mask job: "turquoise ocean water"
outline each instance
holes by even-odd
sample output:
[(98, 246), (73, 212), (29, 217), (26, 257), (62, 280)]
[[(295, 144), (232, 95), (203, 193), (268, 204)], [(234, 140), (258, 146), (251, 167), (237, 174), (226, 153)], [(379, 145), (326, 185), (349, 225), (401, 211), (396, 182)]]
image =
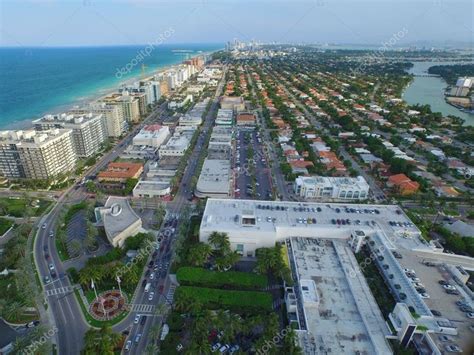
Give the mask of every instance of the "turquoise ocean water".
[(157, 70), (180, 62), (192, 56), (205, 52), (210, 52), (220, 49), (224, 45), (216, 44), (167, 44), (156, 48), (149, 56), (144, 56), (143, 60), (133, 67), (129, 74), (122, 76), (116, 73), (134, 59), (145, 46), (42, 48), (0, 48), (0, 129), (24, 127), (29, 125), (29, 121), (49, 112), (57, 112), (76, 104), (83, 103), (119, 87), (120, 83), (142, 75), (142, 62), (145, 66), (144, 71), (149, 74)]

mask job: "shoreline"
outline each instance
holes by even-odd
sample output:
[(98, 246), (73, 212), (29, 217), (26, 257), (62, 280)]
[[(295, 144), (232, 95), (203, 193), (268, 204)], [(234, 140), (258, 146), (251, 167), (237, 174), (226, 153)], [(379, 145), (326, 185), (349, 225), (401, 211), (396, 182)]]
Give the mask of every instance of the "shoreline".
[[(124, 79), (119, 82), (109, 86), (106, 86), (92, 90), (90, 94), (77, 99), (70, 103), (66, 103), (56, 106), (37, 116), (6, 123), (4, 126), (0, 127), (1, 131), (10, 130), (25, 130), (32, 129), (33, 127), (32, 121), (47, 114), (58, 114), (68, 110), (77, 106), (82, 106), (97, 100), (103, 97), (117, 92), (121, 86), (133, 83), (140, 80), (146, 80), (156, 75), (171, 69), (183, 63), (183, 59), (173, 64), (166, 64), (161, 67), (157, 67), (153, 69), (142, 78), (142, 74), (140, 73), (133, 74), (129, 77)], [(210, 51), (203, 51), (191, 56), (190, 59), (196, 57), (209, 55), (223, 49), (217, 49)]]
[[(474, 113), (464, 111), (446, 101), (446, 90), (449, 85), (441, 76), (431, 77), (418, 77), (422, 79), (438, 79), (441, 83), (441, 90), (438, 99), (444, 103), (447, 106), (457, 111), (452, 113), (446, 113), (434, 108), (432, 104), (427, 102), (428, 100), (424, 100), (424, 102), (419, 102), (416, 104), (425, 105), (429, 105), (433, 112), (440, 112), (443, 116), (447, 116), (451, 115), (455, 116), (459, 118), (463, 121), (462, 126), (474, 126)], [(411, 104), (406, 100), (406, 94), (410, 87), (415, 84), (416, 76), (413, 76), (413, 80), (412, 80), (406, 85), (402, 91), (401, 97), (407, 104)], [(434, 61), (419, 61), (416, 63), (434, 63)], [(442, 61), (438, 61), (444, 65), (449, 65), (450, 62)], [(413, 69), (406, 72), (409, 74), (415, 75), (414, 74)], [(426, 70), (422, 72), (428, 73), (428, 67)]]

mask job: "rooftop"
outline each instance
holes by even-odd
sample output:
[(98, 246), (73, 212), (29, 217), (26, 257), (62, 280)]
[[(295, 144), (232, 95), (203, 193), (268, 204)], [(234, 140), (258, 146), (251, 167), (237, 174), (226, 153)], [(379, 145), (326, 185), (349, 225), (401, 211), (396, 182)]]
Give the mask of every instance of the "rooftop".
[(384, 337), (389, 334), (389, 330), (380, 312), (364, 278), (360, 273), (354, 277), (346, 271), (354, 267), (359, 267), (350, 248), (342, 241), (335, 241), (304, 238), (291, 238), (291, 252), (292, 264), (302, 292), (302, 305), (305, 327), (307, 331), (298, 331), (300, 343), (305, 354), (325, 354), (329, 353), (342, 354), (388, 354), (392, 351)]

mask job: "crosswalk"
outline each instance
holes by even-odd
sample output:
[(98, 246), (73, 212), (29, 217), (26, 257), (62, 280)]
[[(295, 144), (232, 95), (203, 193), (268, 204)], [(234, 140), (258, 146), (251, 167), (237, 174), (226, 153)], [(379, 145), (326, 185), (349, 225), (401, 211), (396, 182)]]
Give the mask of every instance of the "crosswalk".
[(174, 296), (176, 288), (176, 285), (171, 285), (168, 291), (166, 299), (167, 299), (169, 303), (173, 303)]
[(50, 297), (51, 296), (60, 295), (70, 293), (74, 291), (74, 287), (72, 286), (68, 286), (64, 287), (60, 287), (48, 290), (46, 290), (46, 296)]
[(146, 313), (153, 314), (155, 309), (155, 307), (154, 305), (146, 304), (133, 304), (131, 310), (135, 312)]

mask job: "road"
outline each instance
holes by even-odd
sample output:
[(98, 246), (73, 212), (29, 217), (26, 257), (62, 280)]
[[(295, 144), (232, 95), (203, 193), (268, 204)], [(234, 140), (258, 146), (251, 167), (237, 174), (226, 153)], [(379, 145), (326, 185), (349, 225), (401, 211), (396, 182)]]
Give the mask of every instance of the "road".
[[(276, 148), (274, 143), (270, 135), (270, 131), (266, 125), (263, 114), (262, 108), (259, 104), (258, 110), (259, 120), (263, 135), (262, 140), (266, 146), (267, 157), (267, 161), (271, 168), (271, 176), (273, 179), (273, 186), (277, 189), (279, 198), (286, 201), (290, 200), (290, 196), (286, 182), (279, 165), (280, 158), (276, 152)], [(258, 97), (255, 91), (256, 84), (252, 76), (247, 72), (247, 79), (250, 84), (251, 82), (251, 88), (252, 96), (257, 99)]]
[[(143, 281), (147, 277), (145, 273), (139, 282), (139, 289), (130, 313), (124, 321), (114, 328), (115, 331), (123, 331), (127, 329), (130, 333), (126, 340), (132, 340), (132, 346), (128, 354), (143, 354), (148, 344), (152, 342), (149, 335), (149, 330), (162, 325), (163, 319), (161, 312), (171, 300), (174, 288), (169, 278), (169, 269), (175, 252), (174, 247), (175, 241), (175, 237), (174, 233), (169, 233), (169, 237), (165, 240), (167, 253), (159, 251), (157, 256), (154, 258), (154, 262), (169, 264), (163, 271), (158, 280), (155, 280), (150, 291), (154, 290), (155, 296), (152, 301), (147, 300), (149, 293), (145, 292), (141, 285)], [(193, 192), (189, 190), (192, 177), (196, 176), (199, 158), (204, 153), (203, 149), (208, 137), (211, 133), (214, 120), (214, 115), (218, 108), (220, 95), (222, 92), (224, 84), (225, 72), (221, 81), (218, 86), (209, 110), (204, 120), (199, 137), (189, 159), (189, 163), (184, 172), (173, 200), (167, 204), (167, 216), (171, 218), (175, 217), (179, 218), (183, 209), (189, 202), (193, 195)], [(137, 314), (144, 314), (148, 315), (144, 324), (133, 324), (134, 319)], [(137, 334), (142, 334), (138, 343), (134, 342)], [(162, 294), (158, 292), (161, 286), (163, 289)], [(142, 310), (148, 310), (144, 313)]]
[[(68, 202), (82, 200), (87, 196), (80, 182), (76, 182), (61, 195), (48, 215), (42, 218), (35, 240), (33, 248), (36, 267), (42, 282), (46, 276), (51, 277), (50, 263), (52, 264), (57, 275), (49, 284), (43, 286), (48, 309), (49, 320), (43, 320), (45, 324), (54, 325), (58, 328), (55, 340), (59, 354), (79, 354), (83, 346), (83, 335), (88, 328), (72, 289), (72, 285), (60, 260), (55, 246), (54, 237), (49, 236), (50, 231), (55, 231), (58, 216)], [(124, 139), (111, 151), (105, 154), (96, 165), (87, 171), (86, 176), (94, 175), (121, 154), (134, 135), (146, 124), (152, 121), (164, 111), (164, 104), (157, 108), (139, 125), (126, 135)], [(45, 253), (49, 254), (49, 259), (45, 259)]]

